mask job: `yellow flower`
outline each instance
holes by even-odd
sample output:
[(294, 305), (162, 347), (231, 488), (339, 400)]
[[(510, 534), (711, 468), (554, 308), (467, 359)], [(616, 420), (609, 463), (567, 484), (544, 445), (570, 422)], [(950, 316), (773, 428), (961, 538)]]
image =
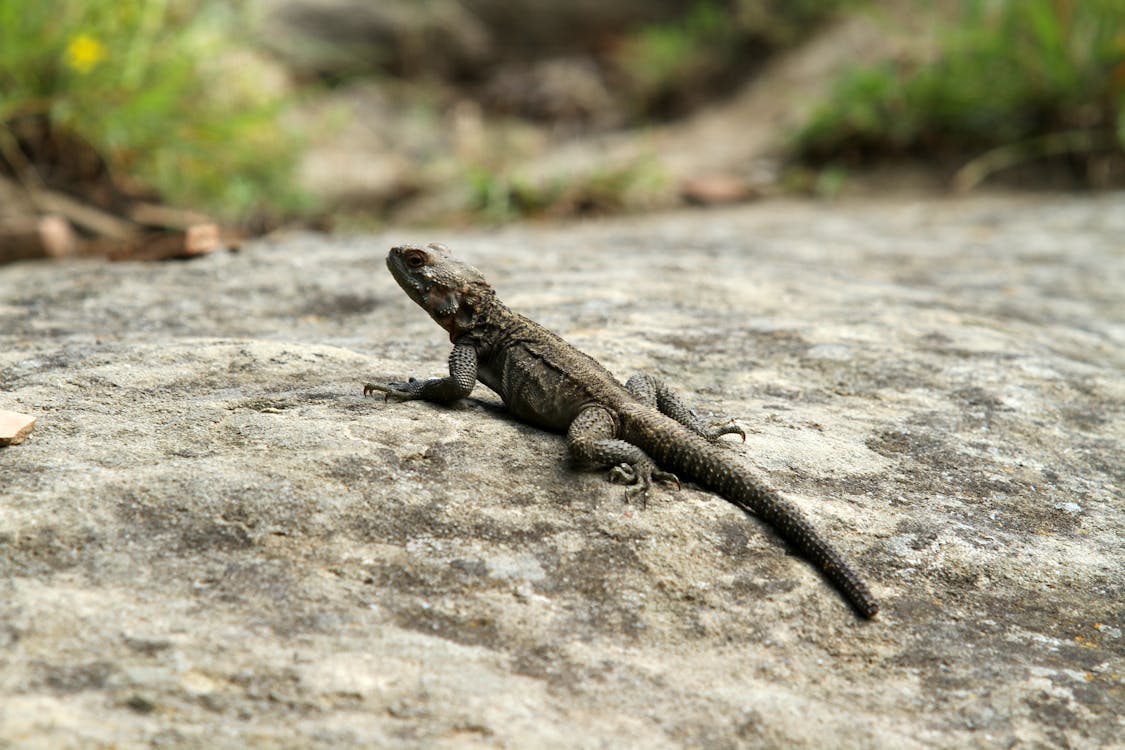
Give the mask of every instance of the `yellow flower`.
[(70, 40), (66, 50), (66, 64), (78, 73), (87, 73), (105, 58), (107, 53), (103, 44), (88, 34), (80, 34)]

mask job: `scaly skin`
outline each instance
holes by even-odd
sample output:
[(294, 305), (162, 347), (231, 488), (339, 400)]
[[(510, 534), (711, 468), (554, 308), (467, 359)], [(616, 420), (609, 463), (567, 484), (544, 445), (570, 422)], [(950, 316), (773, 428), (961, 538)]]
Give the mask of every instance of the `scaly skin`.
[(437, 244), (391, 248), (386, 265), (400, 286), (448, 332), (453, 346), (448, 377), (364, 386), (364, 394), (383, 392), (387, 398), (416, 399), (447, 403), (469, 395), (477, 379), (495, 391), (518, 418), (543, 428), (566, 433), (571, 455), (589, 464), (612, 467), (611, 478), (636, 486), (643, 498), (654, 480), (678, 483), (677, 475), (687, 477), (766, 521), (803, 556), (817, 566), (863, 616), (873, 617), (880, 607), (860, 577), (794, 505), (764, 485), (749, 470), (731, 461), (713, 442), (723, 434), (746, 434), (732, 422), (711, 425), (696, 417), (670, 389), (653, 377), (635, 376), (624, 386), (597, 362), (546, 329), (504, 306), (478, 270), (452, 259), (448, 249)]

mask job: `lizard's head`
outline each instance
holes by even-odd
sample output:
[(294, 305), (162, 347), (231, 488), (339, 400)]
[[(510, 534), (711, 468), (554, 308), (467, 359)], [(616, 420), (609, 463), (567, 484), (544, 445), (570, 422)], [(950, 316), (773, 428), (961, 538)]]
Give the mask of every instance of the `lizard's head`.
[(393, 247), (387, 255), (386, 263), (392, 275), (408, 296), (429, 313), (433, 319), (453, 335), (472, 326), (482, 301), (493, 297), (494, 292), (477, 269), (453, 259), (450, 250), (440, 243), (431, 243), (425, 246), (405, 245)]

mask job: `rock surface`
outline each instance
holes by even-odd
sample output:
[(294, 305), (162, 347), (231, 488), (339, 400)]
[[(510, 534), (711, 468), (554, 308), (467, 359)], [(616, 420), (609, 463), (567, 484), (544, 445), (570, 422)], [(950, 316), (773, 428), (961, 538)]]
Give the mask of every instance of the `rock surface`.
[[(1125, 555), (1125, 252), (1125, 197), (1113, 195), (820, 205), (771, 203), (749, 208), (487, 233), (402, 233), (348, 239), (298, 235), (251, 243), (243, 252), (169, 264), (25, 263), (0, 268), (0, 407), (40, 418), (27, 443), (0, 450), (0, 745), (16, 747), (991, 747), (1107, 747), (1125, 735)], [(562, 439), (510, 421), (484, 388), (457, 409), (361, 398), (363, 381), (441, 373), (448, 345), (435, 325), (396, 288), (381, 261), (391, 242), (440, 239), (487, 274), (508, 303), (564, 335), (622, 376), (647, 368), (678, 384), (700, 408), (737, 417), (751, 434), (728, 450), (797, 502), (867, 576), (884, 607), (877, 621), (861, 623), (832, 589), (756, 520), (695, 487), (657, 492), (645, 510), (624, 503), (620, 488), (568, 464)]]

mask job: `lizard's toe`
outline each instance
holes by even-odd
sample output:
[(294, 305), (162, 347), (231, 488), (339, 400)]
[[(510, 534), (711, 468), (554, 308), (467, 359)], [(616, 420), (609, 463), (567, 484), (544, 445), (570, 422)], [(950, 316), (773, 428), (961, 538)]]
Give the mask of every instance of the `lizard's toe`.
[(639, 503), (642, 509), (647, 509), (647, 505), (648, 493), (651, 486), (638, 483), (625, 489), (625, 498), (627, 503), (632, 503), (634, 500), (639, 498)]
[(675, 474), (661, 470), (652, 461), (633, 464), (623, 463), (615, 466), (610, 470), (609, 478), (612, 482), (628, 485), (626, 492), (626, 498), (630, 501), (634, 498), (639, 496), (642, 507), (646, 507), (648, 494), (653, 485), (654, 481), (672, 483), (679, 489), (681, 485)]
[(612, 467), (609, 472), (607, 477), (610, 482), (623, 485), (633, 485), (638, 483), (638, 475), (633, 466), (627, 463), (622, 463)]
[(711, 440), (716, 440), (724, 435), (731, 434), (735, 434), (741, 436), (742, 442), (746, 442), (746, 433), (732, 418), (725, 421), (715, 422), (710, 425), (704, 433), (707, 438)]
[(382, 393), (385, 401), (394, 398), (401, 400), (410, 400), (418, 397), (420, 381), (412, 377), (406, 382), (393, 382), (384, 384), (376, 383), (368, 383), (364, 385), (363, 391), (364, 397), (378, 393)]
[(675, 484), (677, 490), (682, 489), (682, 484), (675, 474), (658, 469), (655, 469), (652, 473), (652, 478), (658, 481), (665, 482), (671, 484)]

